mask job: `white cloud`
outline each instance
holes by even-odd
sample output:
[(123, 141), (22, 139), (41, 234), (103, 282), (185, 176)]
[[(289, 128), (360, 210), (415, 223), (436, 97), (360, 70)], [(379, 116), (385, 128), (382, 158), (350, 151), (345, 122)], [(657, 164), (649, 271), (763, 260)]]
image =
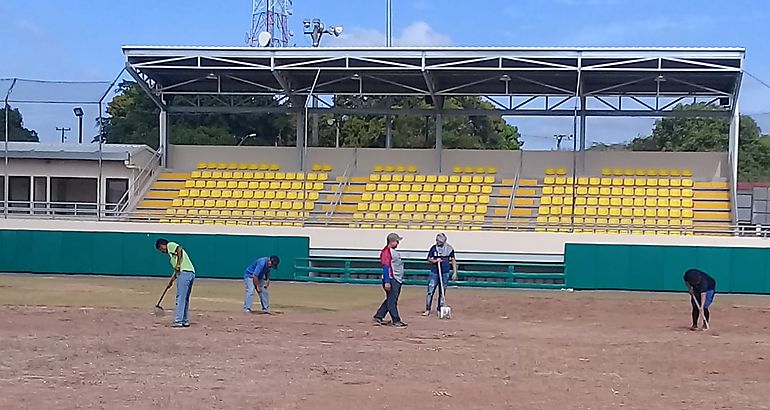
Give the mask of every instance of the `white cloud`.
[[(393, 42), (394, 46), (444, 46), (452, 44), (450, 37), (445, 34), (437, 32), (427, 23), (423, 21), (415, 21), (409, 25), (399, 34), (393, 38)], [(323, 45), (331, 47), (358, 46), (385, 46), (386, 42), (386, 37), (383, 32), (375, 29), (354, 26), (346, 30), (337, 38), (332, 38), (328, 37), (323, 40)]]

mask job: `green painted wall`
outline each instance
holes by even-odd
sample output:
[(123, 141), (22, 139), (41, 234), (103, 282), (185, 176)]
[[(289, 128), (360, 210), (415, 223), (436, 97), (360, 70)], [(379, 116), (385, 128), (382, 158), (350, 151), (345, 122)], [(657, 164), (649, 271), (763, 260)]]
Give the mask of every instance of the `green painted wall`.
[(57, 273), (156, 276), (170, 276), (172, 268), (168, 256), (159, 253), (153, 246), (157, 238), (162, 237), (181, 244), (188, 252), (196, 268), (198, 277), (215, 278), (240, 278), (248, 264), (258, 257), (276, 254), (282, 259), (281, 267), (272, 273), (272, 278), (290, 280), (294, 278), (294, 261), (298, 258), (307, 258), (309, 254), (309, 237), (285, 237), (229, 235), (136, 233), (20, 230), (0, 230), (0, 272)]
[(614, 245), (601, 244), (565, 244), (565, 273), (567, 286), (576, 289), (606, 289), (664, 291), (685, 291), (682, 276), (687, 269), (694, 268), (704, 271), (716, 279), (718, 292), (742, 293), (770, 293), (770, 249), (761, 248), (685, 246)]

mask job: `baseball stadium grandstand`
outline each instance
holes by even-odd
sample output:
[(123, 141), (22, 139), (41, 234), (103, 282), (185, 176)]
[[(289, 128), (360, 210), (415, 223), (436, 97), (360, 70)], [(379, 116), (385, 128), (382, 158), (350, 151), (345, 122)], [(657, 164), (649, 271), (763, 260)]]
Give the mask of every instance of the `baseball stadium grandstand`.
[[(313, 256), (372, 254), (377, 245), (353, 243), (359, 235), (376, 236), (384, 232), (457, 231), (468, 238), (498, 234), (518, 242), (493, 251), (472, 244), (467, 251), (479, 260), (529, 260), (554, 261), (562, 257), (565, 243), (577, 240), (660, 241), (665, 237), (713, 237), (741, 235), (736, 199), (738, 101), (744, 49), (678, 48), (314, 48), (160, 47), (124, 46), (127, 71), (159, 108), (159, 150), (144, 146), (101, 144), (63, 146), (17, 142), (5, 144), (3, 207), (5, 218), (72, 219), (134, 224), (135, 229), (172, 230), (176, 232), (278, 232), (301, 236), (331, 228), (336, 230), (313, 234)], [(598, 151), (586, 149), (586, 119), (602, 117), (723, 117), (730, 120), (729, 152), (660, 152)], [(493, 115), (572, 118), (576, 143), (571, 151), (450, 150), (443, 147), (443, 118), (451, 116)], [(290, 113), (296, 120), (296, 147), (170, 145), (168, 139), (168, 114), (255, 113), (264, 112)], [(431, 149), (393, 148), (389, 139), (383, 148), (327, 148), (308, 145), (309, 118), (322, 113), (435, 116), (435, 146)], [(422, 109), (388, 106), (353, 109), (331, 104), (324, 97), (333, 96), (420, 96), (434, 108)], [(494, 109), (455, 109), (442, 106), (449, 96), (481, 96), (495, 101)], [(555, 238), (557, 245), (536, 250), (524, 243), (527, 238)], [(249, 98), (268, 95), (284, 102), (278, 107), (257, 106)], [(701, 102), (721, 109), (674, 110), (681, 101)], [(336, 235), (331, 244), (315, 238)], [(212, 99), (194, 98), (190, 95), (229, 97)]]

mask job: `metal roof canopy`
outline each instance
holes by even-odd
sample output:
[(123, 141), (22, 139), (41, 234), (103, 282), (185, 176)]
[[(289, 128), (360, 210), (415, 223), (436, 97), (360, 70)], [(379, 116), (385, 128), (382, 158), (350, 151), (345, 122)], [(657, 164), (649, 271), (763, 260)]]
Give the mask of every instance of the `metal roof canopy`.
[[(738, 98), (745, 50), (741, 48), (362, 48), (287, 48), (123, 46), (127, 69), (161, 107), (171, 113), (297, 111), (306, 105), (309, 97), (316, 98), (322, 107), (309, 109), (335, 113), (376, 114), (403, 113), (433, 115), (437, 110), (446, 115), (477, 115), (574, 116), (576, 110), (585, 111), (585, 116), (663, 117), (668, 116), (729, 116)], [(431, 110), (403, 109), (387, 107), (352, 110), (333, 106), (320, 99), (319, 95), (388, 96), (430, 96), (439, 105)], [(484, 96), (493, 101), (496, 110), (454, 110), (440, 108), (443, 96)], [(695, 101), (721, 105), (725, 111), (672, 111), (677, 103)], [(284, 103), (280, 108), (255, 106), (248, 97), (260, 95), (279, 96)], [(218, 96), (213, 104), (209, 98), (204, 106), (197, 95)]]
[[(733, 217), (735, 212), (739, 130), (739, 95), (745, 52), (743, 48), (555, 48), (460, 47), (426, 48), (402, 47), (379, 48), (278, 48), (123, 46), (126, 69), (162, 110), (159, 117), (161, 161), (165, 166), (168, 144), (167, 113), (206, 113), (297, 112), (297, 145), (300, 167), (305, 168), (307, 143), (308, 113), (436, 115), (436, 153), (440, 171), (442, 166), (442, 115), (572, 116), (580, 153), (575, 162), (585, 169), (586, 117), (695, 117), (716, 116), (729, 118), (728, 156), (730, 164)], [(385, 96), (421, 96), (433, 102), (433, 109), (393, 108), (386, 98), (381, 107), (353, 109), (333, 106), (318, 95)], [(445, 109), (443, 102), (449, 96), (482, 96), (492, 102), (494, 109)], [(673, 110), (679, 102), (699, 102), (721, 106), (723, 110)], [(281, 104), (277, 107), (260, 107), (252, 96), (275, 96)], [(385, 145), (390, 148), (389, 125)]]

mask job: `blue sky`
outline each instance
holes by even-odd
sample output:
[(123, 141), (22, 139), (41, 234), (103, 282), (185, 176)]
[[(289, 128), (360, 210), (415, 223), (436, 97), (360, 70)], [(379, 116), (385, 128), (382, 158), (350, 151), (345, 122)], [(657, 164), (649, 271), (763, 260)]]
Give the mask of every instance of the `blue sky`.
[[(646, 0), (478, 0), (473, 2), (457, 0), (393, 0), (393, 24), (395, 45), (518, 46), (739, 46), (747, 48), (746, 70), (770, 83), (770, 4), (762, 0)], [(251, 0), (158, 0), (108, 1), (0, 0), (0, 38), (4, 39), (0, 54), (0, 78), (15, 77), (50, 80), (111, 81), (123, 67), (120, 45), (242, 45), (250, 23)], [(310, 46), (310, 40), (302, 35), (301, 21), (305, 18), (320, 18), (328, 24), (342, 24), (346, 30), (339, 39), (325, 39), (322, 45), (384, 45), (385, 0), (295, 0), (290, 25), (295, 34), (292, 42), (299, 46)], [(652, 123), (650, 119), (590, 119), (587, 138), (592, 141), (623, 141), (648, 132)], [(26, 118), (26, 123), (40, 133), (43, 141), (58, 141), (54, 126), (77, 127), (69, 107), (20, 106)], [(550, 149), (553, 144), (551, 134), (572, 132), (572, 121), (548, 118), (516, 118), (510, 121), (519, 126), (529, 149)], [(747, 77), (743, 83), (741, 111), (754, 114), (767, 133), (770, 126), (770, 90)], [(89, 116), (96, 116), (95, 107), (85, 107)], [(92, 88), (84, 87), (83, 93), (94, 95)]]

